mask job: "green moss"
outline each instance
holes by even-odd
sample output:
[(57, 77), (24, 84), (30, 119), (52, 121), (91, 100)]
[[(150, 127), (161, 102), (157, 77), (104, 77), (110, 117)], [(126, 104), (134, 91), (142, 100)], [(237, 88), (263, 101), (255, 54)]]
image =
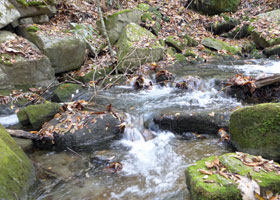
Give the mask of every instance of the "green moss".
[[(260, 186), (262, 191), (265, 190), (269, 190), (274, 192), (275, 193), (279, 193), (280, 191), (280, 186), (279, 188), (280, 180), (280, 176), (274, 172), (265, 172), (261, 170), (260, 172), (255, 172), (252, 167), (247, 166), (242, 163), (239, 159), (232, 157), (236, 154), (234, 153), (230, 153), (232, 154), (226, 154), (219, 157), (220, 161), (225, 165), (230, 172), (239, 174), (243, 176), (245, 176), (249, 173), (254, 180), (258, 180), (261, 182), (258, 182), (259, 186)], [(253, 156), (249, 155), (248, 158), (253, 158)]]
[(34, 26), (28, 26), (26, 30), (29, 32), (36, 32), (40, 30), (38, 27), (33, 25)]
[(239, 150), (253, 154), (259, 154), (263, 156), (271, 159), (280, 160), (280, 155), (279, 151), (280, 145), (280, 103), (269, 103), (265, 104), (261, 104), (254, 106), (244, 108), (236, 111), (232, 113), (230, 120), (230, 126), (231, 138), (234, 143)]
[(208, 48), (214, 49), (217, 50), (225, 50), (230, 53), (233, 54), (241, 54), (241, 48), (228, 45), (227, 43), (220, 40), (219, 40), (212, 38), (204, 38), (202, 42), (202, 44)]
[(17, 114), (19, 120), (21, 124), (26, 125), (32, 125), (33, 129), (35, 130), (39, 130), (43, 124), (44, 123), (50, 120), (54, 115), (60, 111), (60, 104), (52, 103), (44, 103), (46, 104), (35, 105), (27, 106), (27, 107), (20, 110)]
[(149, 21), (153, 21), (153, 14), (150, 12), (145, 12), (141, 17), (141, 21), (144, 22)]
[[(214, 173), (208, 176), (207, 180), (213, 181), (216, 183), (205, 183), (204, 180), (205, 174), (200, 173), (199, 169), (211, 171), (206, 167), (205, 162), (211, 162), (215, 159), (215, 155), (211, 157), (205, 158), (188, 167), (185, 172), (187, 185), (191, 193), (192, 199), (197, 200), (210, 200), (214, 199), (223, 200), (233, 199), (237, 200), (242, 199), (240, 190), (237, 188), (237, 184), (232, 180), (224, 177), (218, 174)], [(263, 172), (265, 171), (255, 172), (253, 168), (245, 165), (238, 159), (233, 157), (237, 153), (228, 153), (230, 154), (225, 154), (218, 157), (220, 162), (226, 167), (229, 172), (241, 175), (242, 176), (247, 176), (249, 172), (250, 174), (255, 181), (257, 181), (261, 188), (261, 192), (266, 190), (271, 191), (275, 193), (280, 193), (279, 183), (280, 185), (280, 176), (275, 172)], [(254, 156), (248, 155), (249, 158)]]
[(188, 49), (186, 49), (184, 55), (186, 57), (193, 57), (194, 58), (198, 56), (192, 51), (193, 50)]
[(4, 54), (0, 54), (0, 63), (1, 63), (7, 66), (12, 66), (13, 63), (17, 61), (19, 61), (23, 59), (24, 58), (18, 55), (16, 55), (5, 53)]
[(140, 3), (140, 5), (139, 3), (137, 7), (141, 10), (144, 11), (148, 11), (150, 9), (150, 5), (143, 3)]
[(203, 178), (206, 174), (203, 174), (198, 171), (199, 169), (208, 170), (205, 165), (206, 161), (210, 162), (214, 160), (216, 156), (214, 156), (200, 160), (193, 165), (189, 166), (185, 172), (187, 184), (191, 193), (192, 199), (197, 200), (225, 200), (230, 199), (241, 200), (242, 198), (240, 192), (237, 187), (232, 180), (224, 178), (225, 177), (218, 175), (220, 174), (213, 174), (208, 176), (207, 180), (215, 181), (215, 183), (205, 183)]
[(166, 54), (170, 56), (175, 56), (176, 52), (176, 49), (173, 47), (168, 47), (166, 51)]
[(178, 54), (175, 54), (176, 61), (180, 63), (185, 62), (186, 62), (186, 57), (182, 54), (176, 53)]
[(187, 45), (187, 40), (185, 43), (180, 41), (180, 40), (175, 39), (175, 37), (173, 36), (168, 36), (165, 41), (165, 43), (169, 46), (173, 47), (178, 51), (176, 52), (180, 53), (184, 50)]
[(21, 0), (17, 0), (18, 3), (22, 4), (22, 5), (27, 7), (30, 6), (38, 7), (41, 6), (52, 5), (54, 4), (54, 0), (43, 0), (35, 1), (37, 0), (31, 1)]
[(33, 171), (32, 164), (22, 150), (17, 146), (15, 142), (3, 127), (4, 126), (0, 125), (0, 152), (1, 150), (0, 159), (0, 195), (2, 199), (20, 199), (29, 185), (28, 181), (29, 182)]
[(52, 101), (59, 102), (63, 102), (70, 101), (73, 93), (75, 95), (77, 90), (81, 91), (82, 90), (82, 86), (77, 84), (67, 83), (61, 85), (55, 89), (54, 94), (52, 98)]

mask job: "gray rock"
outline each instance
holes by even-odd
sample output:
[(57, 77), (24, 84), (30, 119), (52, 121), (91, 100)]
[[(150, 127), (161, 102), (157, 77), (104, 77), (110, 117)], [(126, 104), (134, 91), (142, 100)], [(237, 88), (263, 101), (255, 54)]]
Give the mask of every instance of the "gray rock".
[(48, 22), (49, 20), (49, 16), (47, 14), (43, 14), (43, 15), (36, 16), (32, 17), (32, 18), (34, 22), (34, 23), (38, 24), (42, 24)]
[[(10, 0), (10, 1), (19, 12), (22, 18), (23, 17), (30, 17), (39, 15), (46, 14), (49, 16), (53, 16), (56, 12), (56, 8), (54, 4), (49, 2), (48, 0), (47, 1), (40, 0), (42, 1), (36, 1), (38, 2), (37, 5), (33, 5), (31, 4), (35, 1), (31, 1), (21, 0), (23, 1), (15, 0)], [(46, 1), (48, 4), (49, 5), (46, 5)]]
[(26, 17), (28, 18), (23, 18), (19, 20), (19, 24), (21, 25), (28, 24), (34, 24), (34, 22), (32, 18), (33, 17)]
[[(25, 89), (31, 87), (46, 87), (55, 81), (54, 71), (52, 67), (49, 59), (41, 53), (39, 49), (34, 45), (26, 40), (24, 44), (21, 44), (23, 49), (27, 47), (25, 45), (31, 46), (32, 50), (36, 51), (38, 55), (30, 58), (27, 58), (21, 55), (21, 54), (5, 53), (0, 54), (0, 89), (8, 89), (21, 88)], [(0, 43), (7, 41), (12, 40), (19, 38), (18, 36), (9, 32), (5, 31), (0, 31)]]
[(265, 19), (266, 21), (266, 26), (270, 28), (272, 30), (277, 26), (280, 26), (280, 9), (276, 10), (261, 14), (257, 16), (257, 19), (253, 20), (249, 26), (249, 30), (252, 36), (252, 37), (258, 48), (262, 49), (276, 45), (280, 44), (280, 37), (272, 31), (268, 33), (268, 35), (264, 35), (262, 29), (257, 27), (259, 26), (259, 20)]
[[(54, 136), (53, 140), (54, 144), (51, 144), (51, 147), (54, 146), (60, 149), (65, 149), (70, 148), (76, 150), (91, 150), (107, 144), (114, 140), (119, 138), (120, 132), (118, 125), (120, 124), (120, 121), (110, 114), (94, 114), (89, 112), (86, 121), (82, 121), (83, 127), (77, 130), (75, 129), (63, 133), (53, 132), (53, 136)], [(46, 130), (50, 126), (56, 126), (68, 117), (64, 113), (60, 119), (53, 119), (47, 124)], [(82, 115), (86, 115), (80, 111), (71, 116), (71, 120), (74, 121), (78, 119), (78, 118), (82, 119)], [(36, 141), (36, 145), (43, 148), (46, 147), (48, 148), (48, 142), (44, 143), (44, 140), (49, 141), (48, 139), (44, 138), (43, 141)]]
[(229, 124), (228, 120), (231, 112), (222, 110), (212, 111), (198, 111), (194, 112), (186, 111), (180, 111), (176, 112), (176, 110), (174, 111), (162, 112), (162, 113), (154, 117), (155, 124), (159, 125), (159, 129), (167, 130), (181, 134), (185, 132), (197, 132), (201, 134), (216, 134), (220, 128), (227, 128)]
[(191, 8), (195, 9), (204, 14), (211, 15), (219, 14), (225, 12), (236, 12), (241, 1), (239, 0), (198, 0), (194, 1), (190, 1), (191, 3)]
[(202, 42), (203, 45), (208, 48), (211, 49), (218, 51), (224, 50), (225, 51), (232, 54), (241, 54), (241, 48), (233, 46), (231, 46), (228, 44), (220, 40), (215, 39), (211, 38), (204, 38)]
[(84, 92), (84, 90), (81, 85), (69, 83), (66, 83), (59, 86), (55, 89), (53, 93), (52, 100), (54, 102), (67, 102), (72, 101), (77, 98), (80, 94)]
[(263, 52), (267, 57), (274, 56), (272, 55), (276, 55), (280, 56), (280, 45), (276, 45), (265, 49)]
[(20, 13), (19, 12), (9, 1), (10, 0), (2, 0), (0, 3), (0, 29), (6, 26), (7, 25), (20, 17)]
[[(124, 28), (127, 24), (132, 23), (140, 24), (141, 19), (142, 11), (136, 9), (134, 10), (123, 10), (115, 13), (105, 18), (104, 19), (104, 20), (108, 35), (109, 35), (110, 41), (112, 45), (116, 43), (118, 40)], [(103, 33), (100, 21), (98, 23), (99, 28)]]
[(79, 68), (83, 64), (85, 55), (86, 45), (85, 41), (82, 39), (73, 35), (65, 34), (61, 33), (54, 35), (49, 34), (46, 32), (38, 30), (39, 31), (30, 31), (30, 26), (19, 26), (17, 30), (20, 35), (26, 38), (32, 42), (49, 58), (54, 69), (56, 73), (59, 73), (68, 71)]

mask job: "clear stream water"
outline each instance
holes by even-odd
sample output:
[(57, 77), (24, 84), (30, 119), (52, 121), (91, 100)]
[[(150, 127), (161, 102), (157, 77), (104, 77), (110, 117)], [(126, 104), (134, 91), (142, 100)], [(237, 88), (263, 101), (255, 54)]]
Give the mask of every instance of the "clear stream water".
[[(154, 125), (150, 124), (155, 135), (154, 139), (145, 141), (140, 133), (144, 131), (144, 123), (150, 122), (153, 114), (166, 110), (189, 110), (193, 111), (200, 110), (213, 110), (222, 108), (232, 109), (242, 104), (236, 100), (225, 96), (215, 88), (215, 80), (219, 78), (224, 79), (232, 76), (236, 73), (243, 73), (256, 76), (262, 73), (271, 74), (280, 73), (280, 61), (259, 60), (261, 61), (246, 61), (247, 64), (230, 63), (205, 66), (202, 71), (198, 71), (192, 66), (186, 66), (170, 69), (174, 74), (187, 75), (199, 75), (203, 77), (202, 86), (199, 90), (189, 92), (167, 87), (163, 88), (155, 86), (152, 90), (144, 91), (135, 91), (129, 86), (119, 86), (103, 93), (97, 101), (106, 105), (111, 102), (114, 108), (127, 113), (127, 122), (132, 127), (125, 132), (123, 139), (116, 141), (109, 145), (105, 145), (103, 149), (80, 154), (85, 158), (96, 156), (114, 157), (114, 160), (122, 162), (123, 168), (119, 173), (110, 173), (103, 168), (90, 170), (87, 161), (68, 151), (58, 152), (40, 151), (36, 150), (29, 152), (30, 158), (36, 163), (46, 169), (50, 170), (54, 175), (47, 176), (39, 173), (34, 188), (30, 193), (28, 199), (49, 200), (75, 200), (79, 199), (88, 200), (99, 200), (108, 199), (117, 200), (144, 199), (153, 200), (190, 199), (185, 182), (184, 170), (190, 165), (204, 157), (223, 154), (232, 151), (218, 141), (218, 137), (209, 135), (204, 140), (185, 140), (171, 132), (157, 130)], [(0, 118), (0, 123), (4, 120), (8, 123), (6, 118)], [(15, 119), (11, 117), (11, 124)]]

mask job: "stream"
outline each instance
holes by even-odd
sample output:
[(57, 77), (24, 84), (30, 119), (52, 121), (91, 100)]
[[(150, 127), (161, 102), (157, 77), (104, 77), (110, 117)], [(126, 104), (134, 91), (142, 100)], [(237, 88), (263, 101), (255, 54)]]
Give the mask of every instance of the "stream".
[[(102, 92), (96, 99), (97, 104), (107, 105), (111, 103), (114, 109), (124, 112), (127, 117), (126, 122), (129, 126), (122, 139), (113, 142), (109, 145), (105, 145), (100, 149), (76, 154), (69, 151), (56, 152), (33, 149), (27, 152), (30, 158), (40, 167), (50, 174), (38, 173), (38, 177), (27, 199), (50, 200), (75, 200), (79, 199), (88, 200), (118, 199), (123, 200), (129, 199), (167, 200), (176, 199), (189, 200), (190, 198), (185, 182), (184, 170), (190, 165), (204, 157), (224, 154), (233, 150), (222, 143), (216, 135), (205, 135), (206, 139), (193, 139), (187, 140), (180, 136), (168, 131), (159, 130), (158, 126), (153, 123), (154, 116), (167, 111), (179, 112), (185, 110), (196, 112), (201, 110), (211, 112), (218, 109), (232, 110), (243, 105), (235, 99), (224, 95), (220, 90), (219, 83), (238, 73), (257, 76), (263, 73), (268, 74), (280, 73), (280, 61), (274, 61), (273, 60), (257, 60), (216, 63), (212, 64), (181, 66), (167, 69), (179, 78), (188, 75), (200, 76), (202, 79), (200, 88), (189, 92), (169, 87), (154, 86), (151, 90), (134, 91), (131, 86), (117, 86), (107, 91)], [(88, 160), (97, 156), (101, 157), (112, 158), (122, 164), (122, 170), (116, 173), (111, 173), (103, 167), (92, 169)], [(148, 129), (156, 136), (146, 142), (141, 133)], [(0, 117), (0, 124), (4, 121), (8, 124), (16, 123), (15, 116), (8, 118)]]

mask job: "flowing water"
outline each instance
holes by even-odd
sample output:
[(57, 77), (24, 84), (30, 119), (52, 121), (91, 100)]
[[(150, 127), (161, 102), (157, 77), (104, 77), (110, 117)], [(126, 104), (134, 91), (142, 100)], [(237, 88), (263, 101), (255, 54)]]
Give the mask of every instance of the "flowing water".
[[(83, 199), (87, 200), (120, 199), (134, 200), (147, 199), (155, 200), (170, 199), (190, 199), (185, 183), (184, 170), (190, 165), (204, 157), (226, 153), (232, 151), (221, 143), (216, 136), (206, 135), (206, 139), (185, 140), (181, 137), (171, 132), (159, 130), (152, 122), (153, 115), (165, 110), (189, 110), (195, 112), (199, 110), (232, 109), (238, 106), (243, 106), (237, 100), (224, 96), (216, 86), (217, 79), (227, 79), (237, 72), (256, 75), (263, 73), (280, 73), (280, 62), (264, 60), (260, 61), (252, 61), (246, 64), (225, 64), (201, 66), (202, 71), (196, 71), (194, 66), (184, 66), (174, 70), (174, 74), (187, 75), (199, 75), (203, 78), (200, 89), (188, 92), (168, 87), (154, 87), (150, 90), (144, 91), (135, 91), (129, 86), (119, 86), (103, 93), (95, 101), (106, 105), (112, 102), (113, 108), (126, 113), (127, 128), (122, 139), (114, 142), (110, 145), (104, 145), (102, 150), (80, 153), (79, 156), (69, 151), (55, 152), (32, 150), (29, 154), (30, 158), (36, 163), (38, 168), (49, 173), (38, 173), (38, 178), (33, 189), (29, 195), (29, 199), (66, 200)], [(92, 169), (88, 161), (93, 156), (100, 156), (111, 158), (122, 163), (123, 169), (116, 173), (111, 173), (103, 167)], [(142, 133), (147, 130), (155, 136), (146, 142)]]

